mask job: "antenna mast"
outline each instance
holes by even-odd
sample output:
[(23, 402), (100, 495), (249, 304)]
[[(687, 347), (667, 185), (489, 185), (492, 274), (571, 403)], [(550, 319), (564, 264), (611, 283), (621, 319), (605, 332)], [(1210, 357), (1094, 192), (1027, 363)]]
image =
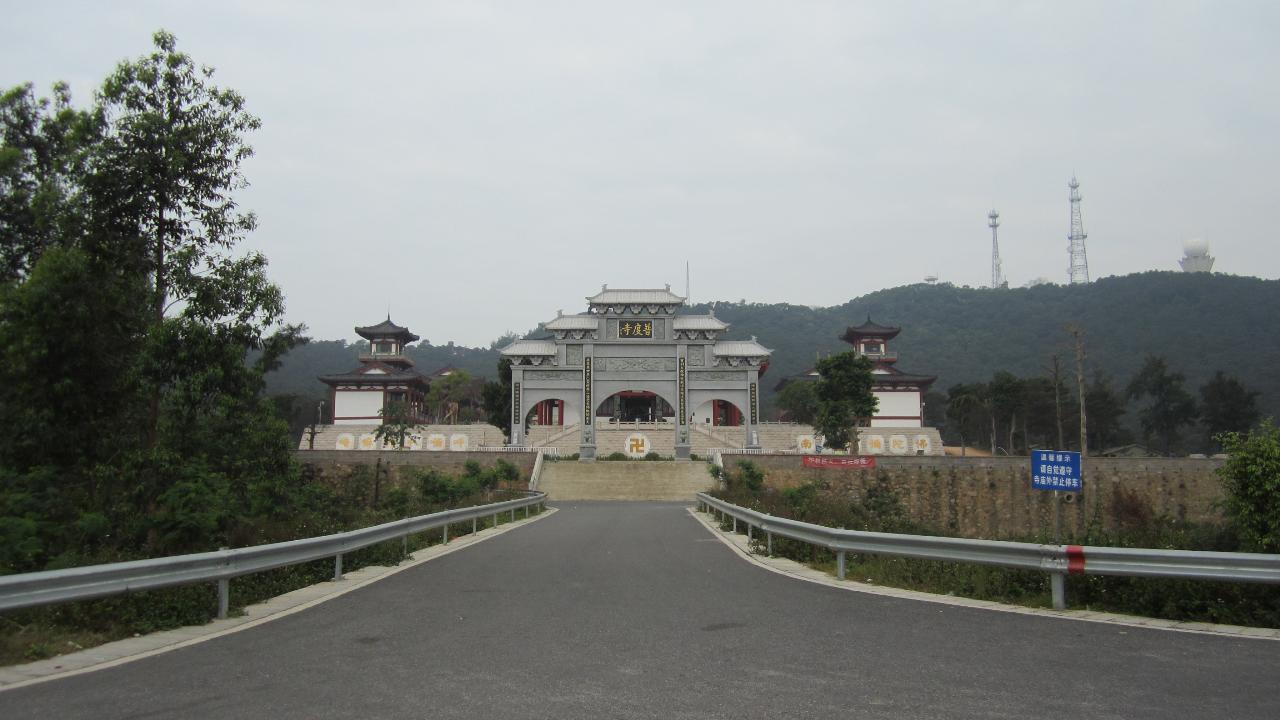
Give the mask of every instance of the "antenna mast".
[(989, 220), (988, 225), (991, 229), (992, 233), (991, 285), (992, 288), (1001, 288), (1004, 284), (1004, 279), (1002, 273), (1002, 262), (999, 255), (999, 251), (997, 231), (999, 224), (999, 213), (993, 208), (988, 215)]
[(1086, 235), (1083, 229), (1080, 205), (1081, 201), (1078, 181), (1074, 175), (1069, 182), (1070, 194), (1070, 220), (1069, 251), (1070, 258), (1069, 277), (1070, 284), (1089, 284), (1089, 276), (1085, 243)]

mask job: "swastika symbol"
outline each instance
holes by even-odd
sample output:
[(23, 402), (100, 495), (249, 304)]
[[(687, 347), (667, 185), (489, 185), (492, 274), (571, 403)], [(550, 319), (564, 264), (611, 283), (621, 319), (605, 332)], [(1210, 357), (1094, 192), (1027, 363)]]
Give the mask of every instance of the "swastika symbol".
[(644, 452), (646, 444), (644, 438), (632, 438), (630, 441), (630, 453), (640, 453)]

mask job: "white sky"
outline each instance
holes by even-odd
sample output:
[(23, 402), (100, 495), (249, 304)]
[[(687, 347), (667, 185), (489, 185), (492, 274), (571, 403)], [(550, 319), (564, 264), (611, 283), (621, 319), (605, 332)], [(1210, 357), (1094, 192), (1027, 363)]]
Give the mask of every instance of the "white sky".
[(351, 328), (391, 316), (433, 342), (486, 345), (506, 330), (525, 331), (561, 309), (575, 313), (600, 286), (684, 288), (684, 261), (691, 263), (693, 298), (828, 305), (936, 273), (955, 284), (986, 285), (991, 273), (987, 210), (999, 209), (1005, 272), (1014, 287), (1036, 277), (1067, 278), (1068, 177), (1079, 175), (1092, 277), (1176, 267), (1185, 238), (1206, 237), (1220, 272), (1280, 276), (1274, 201), (1280, 193), (1280, 2), (873, 3), (643, 2), (42, 2), (0, 0), (7, 27), (0, 48), (0, 86), (67, 80), (82, 106), (117, 61), (149, 53), (151, 32), (168, 28), (197, 62), (217, 67), (216, 82), (239, 90), (261, 120), (242, 204), (260, 216), (250, 246), (264, 251), (288, 300), (290, 321), (306, 323), (318, 339), (355, 338)]

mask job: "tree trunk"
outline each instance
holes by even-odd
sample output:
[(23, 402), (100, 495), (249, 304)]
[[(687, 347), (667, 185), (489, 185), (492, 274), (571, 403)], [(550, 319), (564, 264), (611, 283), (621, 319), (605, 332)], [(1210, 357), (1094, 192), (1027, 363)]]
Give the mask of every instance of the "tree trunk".
[(1054, 387), (1055, 410), (1057, 437), (1057, 448), (1064, 448), (1064, 436), (1061, 397), (1061, 387), (1059, 357), (1055, 354), (1052, 358), (1052, 380)]
[[(153, 303), (154, 323), (153, 330), (158, 331), (163, 322), (167, 293), (167, 278), (165, 272), (165, 225), (164, 204), (167, 198), (162, 192), (158, 198), (159, 208), (157, 212), (154, 254), (155, 272), (155, 293)], [(155, 384), (151, 389), (148, 405), (148, 415), (146, 433), (148, 448), (155, 448), (158, 444), (158, 427), (161, 395), (159, 385)]]
[(1084, 373), (1084, 362), (1085, 354), (1082, 333), (1078, 328), (1072, 327), (1071, 332), (1074, 337), (1077, 369), (1077, 388), (1079, 403), (1081, 458), (1087, 456), (1087, 430)]

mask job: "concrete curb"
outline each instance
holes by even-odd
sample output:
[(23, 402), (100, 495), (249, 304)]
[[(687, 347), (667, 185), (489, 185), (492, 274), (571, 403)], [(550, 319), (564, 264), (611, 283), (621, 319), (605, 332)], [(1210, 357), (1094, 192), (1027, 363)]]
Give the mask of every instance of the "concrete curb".
[(245, 608), (243, 616), (212, 621), (203, 626), (188, 626), (115, 641), (76, 652), (21, 665), (0, 668), (0, 693), (12, 689), (116, 666), (245, 630), (279, 619), (341, 596), (418, 565), (466, 548), (554, 514), (557, 508), (547, 507), (545, 511), (535, 516), (454, 538), (447, 545), (435, 545), (413, 552), (408, 560), (395, 566), (369, 566), (345, 574), (342, 581), (331, 581), (305, 587)]
[(722, 542), (737, 552), (742, 558), (767, 570), (796, 579), (849, 591), (927, 602), (938, 604), (1068, 620), (1100, 623), (1127, 627), (1261, 640), (1280, 640), (1280, 629), (1262, 628), (1178, 621), (1085, 610), (1058, 610), (1028, 607), (947, 595), (941, 595), (852, 581), (839, 581), (832, 575), (795, 561), (778, 557), (766, 557), (750, 552), (746, 534), (725, 533), (719, 530), (710, 516), (698, 512), (695, 506), (687, 509), (692, 517)]

